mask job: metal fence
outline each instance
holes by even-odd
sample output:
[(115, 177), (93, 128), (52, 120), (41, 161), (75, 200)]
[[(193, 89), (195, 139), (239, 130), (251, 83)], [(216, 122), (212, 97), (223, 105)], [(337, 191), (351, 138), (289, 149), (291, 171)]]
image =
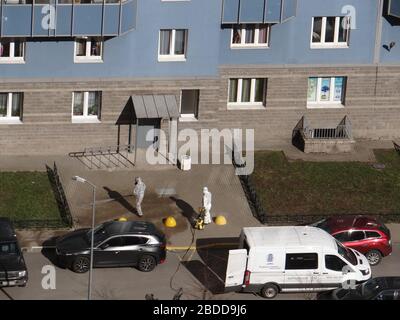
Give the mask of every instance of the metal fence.
[(352, 139), (352, 132), (351, 123), (350, 119), (346, 116), (342, 119), (340, 123), (334, 128), (314, 128), (309, 125), (304, 115), (301, 121), (302, 126), (298, 128), (302, 130), (305, 138), (310, 139)]
[(84, 165), (90, 169), (102, 169), (119, 168), (129, 168), (134, 166), (133, 162), (129, 160), (129, 155), (135, 150), (133, 145), (115, 145), (117, 146), (94, 147), (90, 147), (86, 148), (82, 151), (69, 153), (69, 156), (79, 159)]
[[(331, 213), (307, 215), (297, 214), (295, 213), (289, 214), (269, 215), (260, 200), (251, 179), (251, 175), (240, 175), (239, 178), (241, 183), (249, 205), (254, 217), (264, 224), (273, 225), (299, 225), (310, 224), (326, 218), (333, 215), (346, 215), (342, 213), (331, 214)], [(400, 213), (377, 214), (359, 213), (378, 218), (385, 223), (400, 223)], [(245, 166), (245, 164), (241, 159), (241, 155), (237, 153), (235, 145), (233, 145), (234, 149), (232, 151), (232, 162), (235, 168), (239, 168)], [(400, 153), (400, 147), (394, 143), (396, 150)]]
[(46, 169), (47, 173), (53, 192), (57, 205), (60, 217), (59, 219), (23, 219), (25, 220), (12, 219), (13, 225), (18, 229), (48, 229), (71, 228), (73, 225), (73, 220), (64, 190), (58, 173), (58, 169), (55, 162), (52, 168), (46, 165)]

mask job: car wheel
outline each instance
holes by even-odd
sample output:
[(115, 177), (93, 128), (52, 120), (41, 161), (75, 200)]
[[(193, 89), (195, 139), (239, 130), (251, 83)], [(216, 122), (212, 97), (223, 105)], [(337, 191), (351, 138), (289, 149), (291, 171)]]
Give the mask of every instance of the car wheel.
[(373, 266), (378, 265), (380, 262), (382, 258), (382, 254), (377, 250), (372, 250), (368, 252), (367, 251), (366, 255), (365, 255), (368, 260), (370, 265)]
[(78, 257), (73, 261), (72, 266), (72, 270), (77, 273), (84, 273), (88, 271), (90, 267), (90, 262), (89, 258), (82, 256), (80, 257)]
[(149, 255), (145, 255), (140, 258), (138, 266), (138, 269), (143, 272), (148, 272), (152, 271), (155, 268), (156, 264), (156, 260), (153, 256)]
[(267, 299), (271, 299), (275, 298), (279, 291), (278, 287), (274, 284), (266, 284), (261, 290), (260, 295), (261, 293), (261, 296)]

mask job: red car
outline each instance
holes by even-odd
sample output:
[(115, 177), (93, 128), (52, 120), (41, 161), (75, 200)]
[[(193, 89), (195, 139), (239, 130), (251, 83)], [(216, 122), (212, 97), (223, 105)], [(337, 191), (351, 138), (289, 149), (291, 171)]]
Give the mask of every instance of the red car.
[(365, 255), (372, 266), (379, 264), (383, 256), (391, 255), (392, 247), (390, 231), (385, 225), (375, 218), (369, 216), (355, 215), (347, 215), (345, 216), (338, 216), (327, 218), (311, 225), (313, 226), (322, 228), (346, 246), (356, 250)]

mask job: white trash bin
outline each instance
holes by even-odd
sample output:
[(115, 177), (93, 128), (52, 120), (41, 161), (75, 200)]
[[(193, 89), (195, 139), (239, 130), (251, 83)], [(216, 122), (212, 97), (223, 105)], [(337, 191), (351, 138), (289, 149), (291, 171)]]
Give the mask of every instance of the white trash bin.
[(186, 171), (190, 170), (191, 168), (191, 157), (187, 155), (183, 155), (182, 157), (181, 155), (180, 166), (181, 170)]

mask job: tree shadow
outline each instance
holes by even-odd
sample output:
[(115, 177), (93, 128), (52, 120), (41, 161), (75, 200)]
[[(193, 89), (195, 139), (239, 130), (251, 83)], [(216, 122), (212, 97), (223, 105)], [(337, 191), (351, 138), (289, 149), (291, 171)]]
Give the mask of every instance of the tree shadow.
[(114, 200), (118, 202), (120, 204), (126, 209), (130, 212), (134, 214), (138, 215), (138, 213), (135, 207), (134, 207), (125, 199), (123, 195), (116, 191), (104, 186), (103, 189), (107, 191), (109, 197)]
[(170, 199), (175, 202), (176, 206), (180, 209), (183, 216), (187, 219), (191, 226), (192, 226), (197, 218), (198, 214), (194, 208), (188, 203), (185, 201), (181, 199), (179, 199), (173, 196), (171, 196)]

